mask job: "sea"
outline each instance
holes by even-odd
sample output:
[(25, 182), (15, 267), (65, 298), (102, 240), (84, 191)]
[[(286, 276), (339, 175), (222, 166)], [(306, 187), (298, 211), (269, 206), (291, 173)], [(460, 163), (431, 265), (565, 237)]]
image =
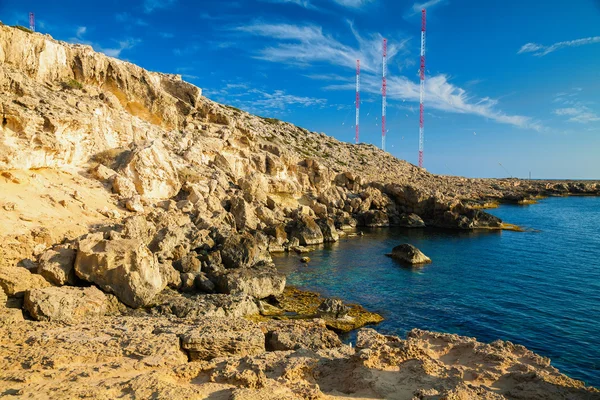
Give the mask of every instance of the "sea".
[[(342, 238), (338, 243), (322, 245), (309, 254), (311, 262), (303, 265), (296, 254), (274, 256), (277, 267), (287, 275), (288, 284), (359, 304), (384, 316), (385, 320), (375, 327), (381, 333), (403, 336), (413, 328), (452, 333), (473, 337), (485, 343), (500, 339), (523, 345), (531, 350), (552, 360), (552, 364), (564, 373), (589, 385), (600, 387), (600, 197), (572, 197), (543, 198), (537, 204), (524, 206), (506, 205), (487, 211), (499, 217), (505, 222), (519, 225), (525, 232), (503, 231), (464, 231), (433, 229), (381, 228), (363, 229), (364, 236)], [(395, 245), (409, 243), (416, 246), (432, 259), (432, 263), (420, 268), (406, 267), (385, 256)], [(350, 342), (356, 338), (351, 334), (343, 339)]]

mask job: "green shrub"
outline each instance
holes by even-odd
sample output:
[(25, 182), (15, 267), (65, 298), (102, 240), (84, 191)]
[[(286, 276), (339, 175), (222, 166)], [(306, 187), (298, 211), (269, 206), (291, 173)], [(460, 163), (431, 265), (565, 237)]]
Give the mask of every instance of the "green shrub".
[(125, 163), (128, 157), (131, 153), (131, 151), (125, 148), (113, 148), (97, 153), (92, 157), (92, 161), (103, 165), (109, 168), (113, 169), (117, 169)]
[(81, 89), (83, 88), (83, 84), (78, 81), (74, 79), (69, 79), (71, 80), (62, 83), (63, 88), (66, 89)]
[(23, 26), (17, 25), (14, 27), (25, 32), (29, 33), (33, 33), (33, 31)]

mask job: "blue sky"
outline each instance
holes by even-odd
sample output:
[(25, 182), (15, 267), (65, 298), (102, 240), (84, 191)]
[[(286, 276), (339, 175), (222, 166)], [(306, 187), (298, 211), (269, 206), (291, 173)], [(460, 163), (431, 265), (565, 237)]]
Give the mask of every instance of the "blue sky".
[(237, 1), (139, 0), (72, 1), (0, 0), (0, 18), (4, 23), (28, 25), (28, 11), (36, 12), (37, 29), (58, 39), (91, 45), (97, 50), (155, 71), (183, 74), (184, 79), (201, 87), (208, 98), (264, 116), (278, 118), (350, 142), (354, 140), (354, 99), (355, 59), (362, 59), (361, 141), (381, 145), (381, 38), (388, 38), (388, 129), (387, 150), (397, 157), (416, 163), (418, 158), (418, 62), (420, 43), (420, 8), (427, 8), (427, 73), (425, 101), (425, 167), (432, 172), (480, 177), (527, 176), (530, 170), (534, 178), (600, 178), (600, 0), (577, 0), (567, 3), (561, 0), (533, 1), (430, 0), (425, 2), (394, 0), (241, 0)]

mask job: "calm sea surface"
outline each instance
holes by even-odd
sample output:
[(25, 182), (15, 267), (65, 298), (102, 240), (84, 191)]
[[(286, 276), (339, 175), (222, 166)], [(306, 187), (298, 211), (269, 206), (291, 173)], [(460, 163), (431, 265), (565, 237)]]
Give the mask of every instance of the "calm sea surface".
[[(324, 246), (309, 254), (311, 261), (308, 266), (301, 265), (297, 254), (273, 257), (279, 269), (287, 274), (289, 284), (359, 303), (369, 310), (379, 312), (387, 319), (377, 326), (381, 333), (403, 335), (412, 328), (449, 332), (474, 337), (485, 342), (501, 339), (521, 344), (538, 353), (552, 359), (552, 364), (570, 376), (600, 388), (600, 198), (588, 197), (547, 198), (532, 206), (503, 206), (490, 212), (508, 222), (532, 229), (527, 232), (465, 232), (444, 230), (387, 228), (365, 230), (364, 237), (343, 239), (338, 243)], [(432, 259), (433, 263), (419, 269), (404, 268), (385, 255), (396, 245), (405, 242), (414, 244)]]

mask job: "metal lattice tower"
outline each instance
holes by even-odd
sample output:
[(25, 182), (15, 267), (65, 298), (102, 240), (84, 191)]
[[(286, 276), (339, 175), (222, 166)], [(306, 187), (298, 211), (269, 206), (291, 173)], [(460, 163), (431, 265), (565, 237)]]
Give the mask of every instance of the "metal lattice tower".
[(382, 117), (381, 121), (382, 129), (382, 150), (386, 151), (385, 150), (386, 144), (386, 106), (387, 84), (386, 80), (387, 70), (387, 39), (383, 39), (383, 48), (382, 71)]
[(35, 32), (35, 17), (33, 12), (30, 12), (29, 15), (29, 20), (30, 30)]
[(355, 133), (355, 143), (358, 144), (359, 142), (359, 124), (360, 102), (360, 60), (357, 60), (356, 73), (356, 110)]
[(424, 107), (425, 71), (425, 48), (426, 26), (426, 10), (422, 8), (422, 17), (421, 40), (420, 67), (420, 107), (419, 130), (419, 167), (423, 167), (424, 136)]

